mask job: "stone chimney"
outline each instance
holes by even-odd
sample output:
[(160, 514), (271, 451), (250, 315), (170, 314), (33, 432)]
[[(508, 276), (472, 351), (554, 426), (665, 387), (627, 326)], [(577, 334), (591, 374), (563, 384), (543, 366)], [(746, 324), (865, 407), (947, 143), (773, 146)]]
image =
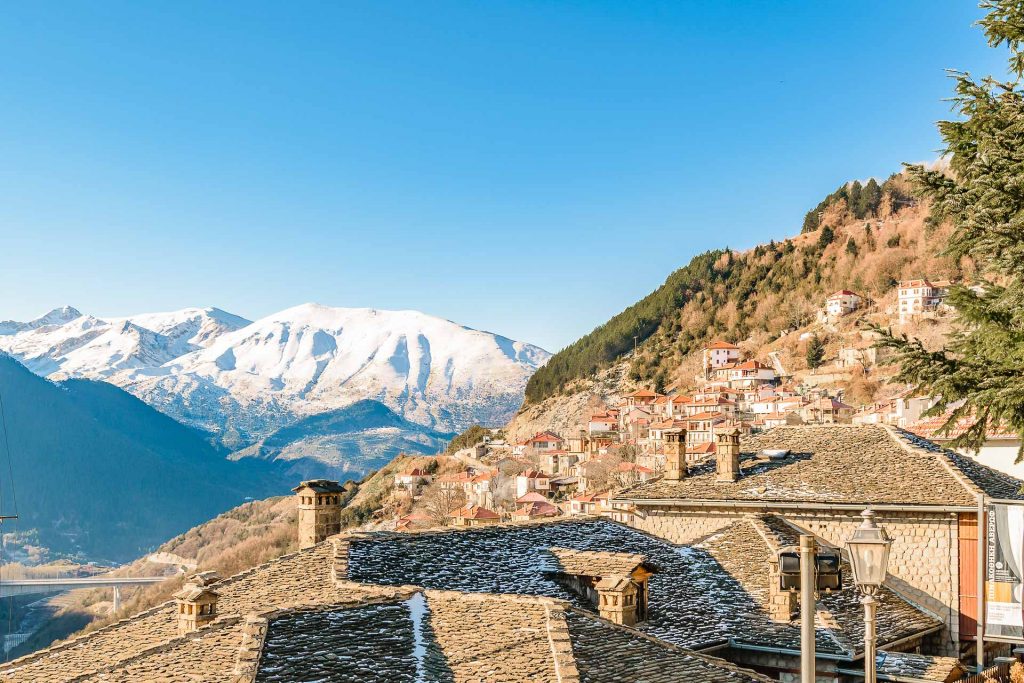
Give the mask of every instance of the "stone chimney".
[(794, 614), (799, 611), (799, 592), (792, 590), (785, 590), (780, 587), (780, 566), (777, 553), (773, 553), (772, 557), (769, 561), (769, 591), (768, 610), (770, 619), (782, 623), (789, 623), (793, 618)]
[(210, 587), (220, 580), (215, 572), (208, 571), (194, 574), (189, 577), (183, 587), (172, 596), (176, 599), (177, 607), (177, 620), (179, 633), (183, 635), (195, 631), (214, 620), (217, 615), (217, 609), (218, 593)]
[(730, 427), (716, 432), (716, 468), (717, 472), (716, 481), (722, 483), (737, 481), (740, 475), (740, 447), (739, 442), (740, 432), (737, 427)]
[(666, 466), (664, 479), (668, 481), (679, 481), (685, 479), (687, 475), (686, 454), (686, 430), (682, 428), (665, 430), (664, 435), (664, 448), (666, 459)]
[(311, 547), (323, 541), (330, 536), (340, 533), (340, 520), (342, 505), (341, 497), (345, 490), (337, 481), (323, 480), (308, 480), (293, 489), (296, 495), (298, 504), (298, 537), (300, 549)]
[(598, 607), (600, 616), (616, 624), (628, 626), (634, 626), (637, 622), (638, 595), (639, 587), (627, 576), (609, 576), (601, 579), (595, 586), (598, 596)]

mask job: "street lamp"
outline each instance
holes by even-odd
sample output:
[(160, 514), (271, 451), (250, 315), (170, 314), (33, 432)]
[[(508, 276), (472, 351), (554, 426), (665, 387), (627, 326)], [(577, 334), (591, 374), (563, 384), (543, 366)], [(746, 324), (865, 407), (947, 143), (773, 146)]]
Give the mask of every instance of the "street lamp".
[(865, 683), (876, 683), (875, 624), (876, 595), (885, 580), (890, 548), (892, 542), (885, 530), (877, 525), (872, 511), (868, 509), (861, 513), (863, 521), (846, 544), (852, 566), (855, 583), (864, 597), (860, 600), (865, 609)]

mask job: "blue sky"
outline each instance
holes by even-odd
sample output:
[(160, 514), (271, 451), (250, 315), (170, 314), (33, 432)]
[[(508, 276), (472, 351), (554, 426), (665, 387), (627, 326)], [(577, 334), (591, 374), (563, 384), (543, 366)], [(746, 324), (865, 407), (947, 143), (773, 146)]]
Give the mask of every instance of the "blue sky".
[(213, 305), (253, 318), (308, 300), (342, 306), (413, 308), (557, 350), (652, 290), (697, 252), (726, 245), (740, 248), (797, 233), (804, 212), (846, 179), (889, 175), (903, 162), (935, 158), (940, 143), (932, 122), (949, 115), (947, 67), (1003, 73), (1003, 53), (987, 48), (974, 22), (981, 12), (969, 2), (515, 2), (415, 2), (233, 3), (14, 3), (6, 6), (0, 32), (0, 318), (27, 319), (65, 302), (98, 316)]

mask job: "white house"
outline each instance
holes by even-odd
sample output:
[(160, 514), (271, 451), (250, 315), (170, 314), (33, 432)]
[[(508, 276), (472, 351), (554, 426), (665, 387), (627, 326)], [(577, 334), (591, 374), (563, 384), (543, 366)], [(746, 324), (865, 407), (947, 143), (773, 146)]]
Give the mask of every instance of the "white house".
[(738, 361), (740, 357), (740, 350), (738, 346), (724, 341), (715, 341), (703, 350), (703, 355), (704, 367), (713, 369), (721, 367)]
[(532, 492), (537, 492), (545, 494), (550, 490), (550, 477), (546, 473), (534, 470), (529, 470), (516, 475), (516, 493), (517, 499)]
[(900, 281), (898, 289), (898, 306), (899, 322), (904, 323), (923, 313), (936, 310), (943, 301), (947, 295), (951, 282), (944, 280), (932, 282), (926, 279), (916, 279), (918, 280)]
[(826, 301), (826, 311), (829, 318), (836, 319), (849, 314), (855, 311), (861, 307), (863, 303), (863, 298), (854, 292), (845, 289), (836, 292), (829, 296)]

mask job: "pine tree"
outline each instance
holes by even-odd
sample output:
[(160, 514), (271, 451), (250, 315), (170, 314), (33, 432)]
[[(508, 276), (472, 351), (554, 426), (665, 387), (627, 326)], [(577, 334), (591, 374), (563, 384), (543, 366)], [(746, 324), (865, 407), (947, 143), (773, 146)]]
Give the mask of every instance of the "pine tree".
[(821, 365), (824, 358), (825, 350), (824, 344), (819, 337), (815, 334), (808, 341), (806, 351), (806, 359), (808, 367), (812, 369), (816, 369)]
[(830, 226), (826, 225), (821, 229), (817, 243), (818, 247), (822, 249), (830, 244), (834, 239), (834, 232)]
[(850, 237), (846, 244), (846, 252), (850, 254), (855, 258), (858, 256), (859, 250), (857, 245), (853, 237)]
[(963, 118), (939, 123), (952, 174), (908, 164), (908, 171), (920, 194), (932, 200), (934, 220), (948, 220), (955, 227), (944, 253), (953, 257), (971, 257), (987, 280), (978, 292), (964, 286), (953, 287), (947, 300), (958, 312), (958, 325), (944, 349), (931, 351), (918, 341), (885, 330), (879, 344), (896, 350), (900, 369), (898, 380), (914, 383), (917, 393), (936, 395), (940, 400), (927, 414), (938, 415), (952, 408), (943, 429), (949, 430), (961, 419), (967, 419), (971, 427), (951, 442), (953, 446), (976, 450), (983, 445), (988, 429), (999, 426), (1024, 435), (1024, 193), (1020, 192), (1024, 175), (1024, 50), (1024, 7), (1018, 0), (987, 0), (981, 5), (990, 11), (980, 23), (991, 47), (1007, 44), (1011, 77), (1006, 83), (990, 77), (975, 81), (968, 73), (955, 72), (955, 109)]
[(882, 192), (880, 187), (875, 179), (871, 177), (865, 185), (861, 193), (861, 217), (876, 216), (882, 197)]
[(861, 202), (862, 196), (862, 184), (855, 179), (850, 185), (847, 192), (848, 198), (848, 207), (851, 212), (857, 218), (864, 218), (862, 211), (863, 207)]

